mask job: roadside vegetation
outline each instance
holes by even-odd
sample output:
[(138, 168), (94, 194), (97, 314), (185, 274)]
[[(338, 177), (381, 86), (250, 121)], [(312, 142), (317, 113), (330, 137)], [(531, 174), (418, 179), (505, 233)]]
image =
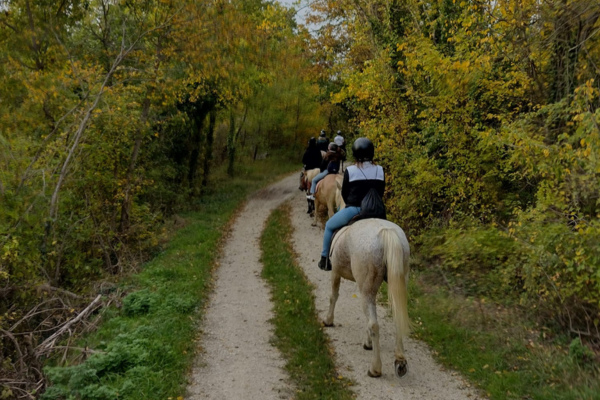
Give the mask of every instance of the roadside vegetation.
[[(385, 199), (389, 218), (405, 229), (421, 271), (440, 280), (465, 299), (475, 299), (509, 309), (520, 329), (508, 330), (519, 338), (521, 331), (541, 332), (551, 357), (540, 355), (541, 365), (503, 361), (503, 353), (496, 353), (499, 369), (489, 372), (494, 365), (481, 351), (468, 353), (475, 364), (468, 366), (501, 399), (502, 380), (553, 397), (569, 386), (598, 388), (600, 357), (600, 90), (600, 3), (585, 0), (551, 1), (522, 0), (478, 1), (421, 0), (415, 1), (359, 0), (352, 2), (318, 0), (312, 3), (315, 18), (323, 25), (312, 42), (321, 61), (314, 69), (329, 84), (330, 100), (345, 111), (350, 125), (376, 144), (376, 161), (385, 168), (387, 187)], [(449, 327), (420, 333), (436, 347), (436, 342), (454, 342), (452, 323), (461, 326), (460, 321), (445, 319)], [(434, 307), (454, 309), (454, 301), (441, 297), (427, 307), (429, 316), (438, 315)], [(485, 345), (500, 350), (527, 358), (533, 349)], [(471, 329), (468, 339), (491, 333), (478, 324), (461, 324)], [(581, 370), (567, 354), (582, 354), (586, 365)], [(423, 280), (423, 300), (439, 287), (426, 288), (432, 280)], [(492, 377), (515, 365), (522, 371)], [(570, 396), (586, 398), (591, 392), (576, 390)], [(556, 391), (542, 390), (543, 381)], [(479, 316), (478, 307), (466, 309)], [(475, 363), (480, 352), (485, 362)]]
[(435, 357), (444, 365), (460, 372), (492, 399), (522, 399), (591, 400), (600, 399), (600, 381), (594, 353), (577, 338), (573, 339), (566, 335), (559, 336), (543, 325), (532, 320), (525, 311), (503, 306), (485, 298), (469, 297), (455, 293), (444, 284), (442, 278), (428, 273), (417, 273), (410, 292), (410, 309), (415, 328), (413, 337), (429, 343)]
[[(288, 161), (299, 157), (306, 140), (325, 126), (328, 117), (322, 106), (318, 86), (307, 73), (306, 30), (297, 28), (292, 11), (278, 4), (260, 0), (209, 1), (181, 0), (72, 0), (56, 1), (2, 0), (0, 8), (0, 398), (34, 398), (44, 391), (47, 382), (44, 368), (47, 358), (71, 359), (78, 333), (95, 330), (102, 307), (121, 303), (118, 281), (136, 272), (160, 250), (165, 225), (175, 215), (203, 206), (209, 222), (226, 211), (213, 208), (215, 193), (228, 198), (216, 185), (227, 187), (233, 196), (243, 196), (233, 189), (230, 179), (242, 179), (252, 161), (285, 154)], [(174, 297), (182, 287), (155, 289), (151, 286), (182, 273), (165, 269), (163, 278), (146, 273), (139, 278), (145, 289), (122, 304), (129, 314), (150, 320), (172, 308), (183, 318), (195, 308), (193, 300)], [(110, 363), (91, 367), (99, 371), (129, 371), (129, 363), (144, 366), (155, 337), (141, 327), (142, 334), (130, 332), (121, 340), (139, 347), (139, 352), (120, 360), (107, 361), (93, 346), (85, 351), (92, 363), (81, 367), (85, 374), (94, 362)], [(280, 171), (274, 163), (264, 175), (272, 178)], [(189, 283), (194, 290), (202, 287), (202, 275)], [(104, 329), (117, 331), (120, 318)], [(120, 346), (123, 342), (107, 342), (101, 346)], [(117, 375), (107, 374), (100, 386)], [(51, 378), (65, 383), (56, 372)], [(161, 306), (168, 298), (174, 304)]]
[(194, 204), (194, 211), (180, 214), (170, 228), (173, 232), (164, 248), (154, 259), (143, 266), (141, 272), (127, 278), (118, 284), (118, 290), (124, 291), (124, 297), (112, 306), (102, 311), (98, 330), (70, 344), (73, 348), (65, 359), (61, 355), (52, 359), (50, 363), (56, 365), (45, 370), (52, 385), (40, 398), (47, 400), (54, 399), (81, 398), (103, 400), (126, 399), (130, 400), (181, 398), (185, 396), (188, 372), (199, 346), (200, 322), (203, 316), (203, 307), (210, 291), (221, 240), (226, 232), (235, 212), (248, 194), (271, 182), (273, 178), (297, 168), (295, 164), (286, 162), (281, 158), (240, 164), (238, 177), (230, 179), (220, 172), (222, 181)]
[(350, 387), (353, 383), (336, 372), (333, 352), (328, 339), (318, 318), (314, 303), (313, 288), (297, 263), (290, 240), (293, 230), (291, 223), (289, 205), (285, 204), (273, 212), (267, 222), (261, 240), (263, 269), (262, 276), (267, 280), (271, 287), (275, 315), (273, 319), (275, 337), (274, 343), (286, 359), (286, 369), (297, 391), (294, 397), (299, 400), (306, 399), (353, 399), (354, 395)]

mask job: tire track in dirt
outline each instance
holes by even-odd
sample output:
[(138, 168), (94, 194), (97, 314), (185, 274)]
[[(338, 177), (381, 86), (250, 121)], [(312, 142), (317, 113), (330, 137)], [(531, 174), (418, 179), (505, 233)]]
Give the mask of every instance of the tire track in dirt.
[[(458, 373), (446, 370), (433, 359), (430, 351), (424, 343), (410, 339), (405, 342), (409, 372), (403, 379), (396, 378), (393, 371), (394, 347), (394, 326), (385, 308), (378, 305), (377, 310), (380, 329), (381, 355), (383, 365), (381, 378), (370, 378), (366, 375), (372, 352), (362, 349), (362, 342), (366, 334), (367, 325), (366, 318), (362, 311), (359, 293), (355, 283), (342, 279), (339, 298), (336, 305), (335, 328), (326, 328), (336, 353), (338, 370), (342, 375), (354, 380), (358, 385), (353, 388), (359, 399), (448, 400), (472, 400), (481, 398)], [(316, 305), (320, 319), (324, 318), (328, 309), (331, 284), (330, 273), (319, 270), (317, 264), (322, 244), (323, 231), (319, 228), (311, 226), (311, 219), (306, 213), (306, 202), (304, 196), (299, 193), (292, 200), (292, 221), (294, 228), (293, 241), (299, 264), (315, 287)]]
[(272, 336), (272, 326), (269, 320), (273, 316), (268, 285), (260, 276), (262, 266), (259, 240), (266, 220), (274, 209), (297, 193), (297, 175), (295, 174), (252, 195), (235, 221), (230, 235), (227, 239), (215, 278), (216, 282), (202, 326), (201, 350), (192, 374), (186, 398), (190, 400), (203, 399), (237, 399), (260, 400), (290, 398), (292, 393), (284, 367), (285, 363), (277, 349), (269, 343)]

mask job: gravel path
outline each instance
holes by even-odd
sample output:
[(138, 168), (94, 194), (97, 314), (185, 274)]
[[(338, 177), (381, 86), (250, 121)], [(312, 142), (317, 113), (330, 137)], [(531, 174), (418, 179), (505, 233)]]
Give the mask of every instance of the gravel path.
[(272, 326), (269, 321), (272, 316), (272, 306), (268, 286), (260, 276), (262, 268), (259, 240), (266, 220), (272, 211), (294, 194), (302, 194), (297, 190), (298, 178), (295, 174), (253, 195), (237, 218), (224, 248), (220, 266), (216, 274), (216, 283), (204, 322), (201, 353), (192, 374), (192, 380), (186, 399), (243, 399), (248, 400), (289, 399), (292, 395), (284, 369), (284, 362), (278, 350), (270, 344)]
[[(293, 398), (294, 391), (283, 368), (284, 361), (276, 348), (271, 346), (272, 326), (269, 321), (272, 315), (272, 305), (269, 298), (269, 288), (259, 275), (261, 270), (259, 240), (266, 220), (272, 211), (286, 200), (291, 200), (294, 231), (293, 240), (300, 264), (315, 287), (317, 306), (321, 319), (325, 316), (330, 292), (330, 275), (316, 267), (322, 239), (322, 230), (311, 226), (311, 220), (306, 213), (305, 196), (297, 190), (297, 175), (295, 174), (253, 195), (235, 221), (231, 235), (227, 241), (216, 277), (215, 289), (205, 317), (200, 352), (186, 399), (238, 399), (253, 400)], [(393, 326), (384, 309), (378, 306), (383, 367), (383, 377), (376, 379), (367, 377), (370, 352), (362, 350), (362, 339), (365, 334), (366, 322), (360, 304), (359, 294), (353, 282), (343, 281), (336, 309), (336, 328), (327, 328), (336, 353), (339, 373), (354, 380), (357, 384), (354, 389), (360, 399), (474, 400), (479, 397), (457, 373), (446, 371), (434, 361), (427, 347), (414, 339), (406, 342), (409, 373), (401, 381), (393, 375)]]

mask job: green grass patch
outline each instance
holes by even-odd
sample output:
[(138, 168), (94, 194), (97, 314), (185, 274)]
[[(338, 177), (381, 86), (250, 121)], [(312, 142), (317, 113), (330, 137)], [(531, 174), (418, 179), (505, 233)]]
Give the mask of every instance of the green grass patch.
[(284, 205), (273, 212), (268, 221), (261, 239), (263, 270), (262, 275), (271, 285), (275, 311), (273, 322), (275, 326), (275, 344), (286, 358), (286, 369), (297, 389), (296, 399), (353, 399), (354, 395), (350, 388), (352, 382), (340, 376), (336, 371), (329, 342), (318, 319), (314, 304), (313, 288), (296, 262), (290, 239), (293, 230), (289, 215), (289, 205)]
[(58, 399), (129, 400), (177, 398), (185, 394), (188, 371), (194, 359), (204, 304), (210, 291), (213, 267), (218, 253), (219, 242), (235, 211), (249, 193), (277, 179), (280, 175), (299, 167), (281, 159), (271, 159), (237, 166), (237, 178), (228, 179), (221, 175), (217, 185), (193, 204), (194, 211), (183, 214), (185, 226), (175, 232), (161, 253), (145, 265), (140, 273), (125, 279), (120, 285), (128, 292), (120, 307), (111, 307), (103, 311), (101, 324), (98, 330), (79, 340), (77, 346), (91, 348), (96, 352), (83, 362), (73, 353), (65, 365), (56, 359), (50, 361), (45, 371), (52, 384), (42, 396), (43, 400)]
[(492, 399), (554, 399), (567, 400), (600, 399), (600, 383), (597, 365), (579, 354), (576, 343), (570, 346), (555, 339), (551, 340), (544, 330), (528, 319), (525, 313), (488, 302), (483, 299), (466, 298), (450, 292), (447, 288), (433, 284), (423, 273), (411, 282), (410, 298), (410, 314), (415, 324), (414, 337), (428, 343), (441, 363), (459, 371), (480, 388)]

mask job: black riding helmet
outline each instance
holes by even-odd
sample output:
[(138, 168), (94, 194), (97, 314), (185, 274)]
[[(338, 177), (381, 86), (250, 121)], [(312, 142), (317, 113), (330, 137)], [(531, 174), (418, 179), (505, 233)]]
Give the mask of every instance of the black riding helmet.
[(326, 133), (323, 129), (320, 133), (320, 137), (325, 137), (326, 135)]
[(356, 162), (361, 162), (372, 161), (374, 157), (374, 146), (372, 142), (368, 139), (363, 137), (356, 140), (353, 144), (352, 149), (352, 153), (354, 158)]
[(309, 145), (316, 145), (316, 139), (315, 137), (311, 137), (309, 140)]

